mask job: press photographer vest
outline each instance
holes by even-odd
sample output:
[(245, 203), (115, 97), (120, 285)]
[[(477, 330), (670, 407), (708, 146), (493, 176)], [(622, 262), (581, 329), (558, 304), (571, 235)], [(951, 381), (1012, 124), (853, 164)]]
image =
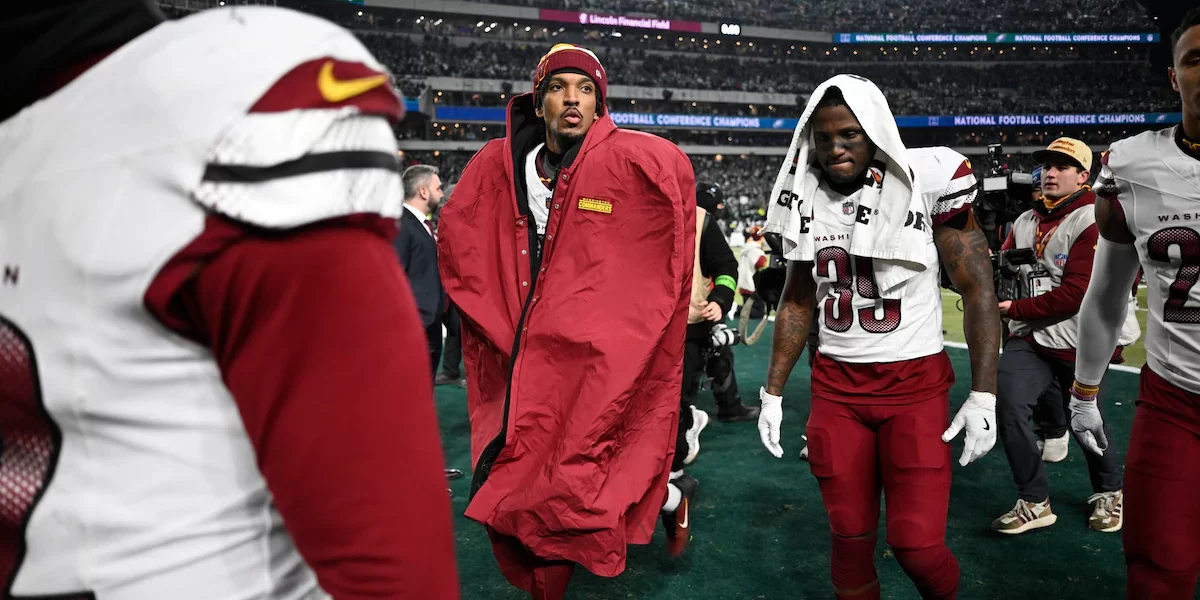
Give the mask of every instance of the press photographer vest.
[[(1062, 284), (1063, 275), (1071, 247), (1081, 234), (1096, 222), (1094, 206), (1085, 206), (1074, 210), (1052, 225), (1043, 226), (1042, 236), (1037, 235), (1039, 225), (1036, 212), (1032, 210), (1027, 211), (1017, 218), (1012, 227), (1012, 234), (1015, 248), (1033, 248), (1038, 261), (1037, 265), (1024, 265), (1020, 267), (1022, 280), (1029, 297), (1035, 297), (1057, 288)], [(1038, 345), (1046, 348), (1067, 350), (1077, 348), (1078, 338), (1079, 316), (1078, 312), (1070, 318), (1049, 324), (1010, 320), (1010, 330), (1014, 336), (1023, 337), (1031, 334)], [(1141, 334), (1137, 324), (1132, 295), (1130, 309), (1118, 341), (1118, 345), (1129, 345)]]

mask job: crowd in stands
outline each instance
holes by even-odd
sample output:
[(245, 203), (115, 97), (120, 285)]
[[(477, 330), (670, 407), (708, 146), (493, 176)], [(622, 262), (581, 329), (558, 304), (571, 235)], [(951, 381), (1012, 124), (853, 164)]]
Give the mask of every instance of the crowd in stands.
[[(887, 64), (867, 63), (848, 69), (877, 83), (889, 97), (894, 112), (903, 115), (1004, 113), (1154, 112), (1173, 109), (1179, 99), (1166, 84), (1165, 76), (1138, 62), (1110, 62), (1101, 69), (1080, 69), (1077, 63), (1047, 63), (1038, 65), (991, 63), (984, 65), (914, 63), (900, 69)], [(679, 55), (673, 60), (628, 50), (607, 52), (599, 52), (612, 83), (661, 88), (699, 89), (798, 94), (808, 92), (830, 76), (848, 70), (844, 65), (777, 59), (754, 60), (700, 55)], [(363, 34), (363, 40), (400, 78), (413, 79), (430, 76), (445, 76), (526, 81), (545, 48), (535, 44), (512, 45), (488, 41), (463, 48), (436, 38), (420, 44), (405, 35)]]
[(492, 3), (622, 15), (648, 15), (683, 20), (724, 22), (803, 30), (865, 32), (1051, 32), (1059, 31), (1086, 32), (1153, 31), (1153, 23), (1135, 0), (1008, 0), (974, 3), (948, 3), (942, 0), (807, 0), (792, 2), (773, 2), (769, 0), (488, 0)]
[(560, 42), (636, 50), (703, 52), (708, 54), (860, 62), (1037, 60), (1136, 60), (1145, 58), (1151, 45), (1082, 44), (1078, 45), (923, 44), (845, 45), (790, 43), (779, 40), (758, 40), (705, 34), (635, 30), (593, 29), (585, 25), (494, 20), (490, 17), (453, 16), (437, 17), (389, 11), (387, 15), (374, 13), (372, 9), (361, 13), (343, 11), (331, 16), (344, 26), (357, 31), (405, 33), (423, 38), (473, 38), (493, 41), (542, 43), (548, 46)]

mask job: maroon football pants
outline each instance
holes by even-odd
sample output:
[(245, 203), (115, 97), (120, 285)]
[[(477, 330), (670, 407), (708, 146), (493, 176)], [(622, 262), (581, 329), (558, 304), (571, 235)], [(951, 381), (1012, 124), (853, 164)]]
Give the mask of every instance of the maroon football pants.
[(832, 579), (837, 599), (873, 600), (881, 597), (874, 561), (881, 491), (886, 495), (887, 542), (904, 571), (915, 584), (923, 598), (947, 599), (956, 597), (959, 578), (959, 564), (944, 542), (951, 482), (951, 448), (940, 439), (949, 422), (949, 402), (944, 394), (923, 401), (900, 405), (846, 404), (814, 397), (807, 426), (809, 457), (812, 474), (817, 478), (832, 532)]
[(1142, 373), (1138, 405), (1131, 433), (1125, 471), (1123, 536), (1128, 573), (1126, 598), (1141, 600), (1181, 600), (1193, 598), (1200, 569), (1200, 522), (1195, 511), (1200, 510), (1200, 423), (1193, 418), (1200, 403), (1200, 396), (1176, 388), (1146, 367)]
[(563, 600), (576, 563), (565, 561), (552, 561), (543, 559), (535, 555), (515, 538), (499, 534), (489, 527), (487, 531), (492, 542), (493, 552), (504, 576), (512, 585), (529, 593), (532, 600)]

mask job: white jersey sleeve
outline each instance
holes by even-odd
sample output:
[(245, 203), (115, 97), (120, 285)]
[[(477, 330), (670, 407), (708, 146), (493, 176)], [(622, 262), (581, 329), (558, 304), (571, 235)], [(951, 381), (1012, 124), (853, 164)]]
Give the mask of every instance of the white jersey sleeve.
[(910, 162), (917, 173), (917, 179), (925, 200), (930, 219), (934, 227), (941, 225), (968, 209), (974, 202), (979, 190), (979, 183), (973, 172), (970, 161), (963, 155), (947, 147), (930, 147), (909, 149)]

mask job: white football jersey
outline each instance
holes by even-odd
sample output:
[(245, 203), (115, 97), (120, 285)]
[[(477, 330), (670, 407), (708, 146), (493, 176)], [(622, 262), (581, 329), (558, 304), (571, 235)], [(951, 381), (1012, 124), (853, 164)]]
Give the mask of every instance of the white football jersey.
[(201, 233), (212, 212), (261, 227), (286, 228), (353, 213), (401, 214), (400, 183), (395, 168), (329, 169), (328, 161), (339, 152), (397, 158), (390, 124), (347, 103), (332, 108), (283, 110), (286, 101), (264, 102), (279, 81), (311, 72), (311, 94), (344, 99), (363, 91), (370, 81), (332, 77), (333, 64), (352, 63), (383, 73), (383, 68), (347, 31), (309, 15), (272, 8), (225, 8), (165, 23), (123, 46), (52, 95), (0, 124), (0, 477), (0, 587), (0, 595), (143, 600), (303, 599), (325, 597), (280, 521), (235, 404), (208, 349), (168, 331), (146, 308), (146, 292), (165, 263)]
[(1115, 193), (1130, 230), (1134, 234), (1147, 288), (1148, 315), (1145, 341), (1147, 364), (1170, 383), (1193, 393), (1200, 393), (1200, 290), (1196, 286), (1200, 273), (1200, 161), (1181, 150), (1175, 140), (1175, 128), (1143, 133), (1114, 143), (1102, 157), (1103, 168), (1096, 185), (1097, 192), (1110, 197)]
[[(817, 285), (816, 298), (819, 328), (819, 351), (830, 358), (847, 363), (879, 363), (915, 359), (937, 354), (943, 350), (940, 269), (928, 269), (908, 279), (902, 300), (881, 299), (875, 279), (872, 259), (850, 255), (849, 249), (862, 189), (844, 198), (830, 191), (819, 196), (827, 199), (814, 203), (811, 227), (815, 254), (813, 277)], [(973, 203), (978, 187), (968, 161), (960, 154), (944, 147), (909, 149), (909, 160), (925, 202), (926, 212), (909, 220), (913, 225), (920, 223), (926, 234), (925, 252), (929, 263), (938, 265), (939, 259), (933, 236), (933, 224)]]

